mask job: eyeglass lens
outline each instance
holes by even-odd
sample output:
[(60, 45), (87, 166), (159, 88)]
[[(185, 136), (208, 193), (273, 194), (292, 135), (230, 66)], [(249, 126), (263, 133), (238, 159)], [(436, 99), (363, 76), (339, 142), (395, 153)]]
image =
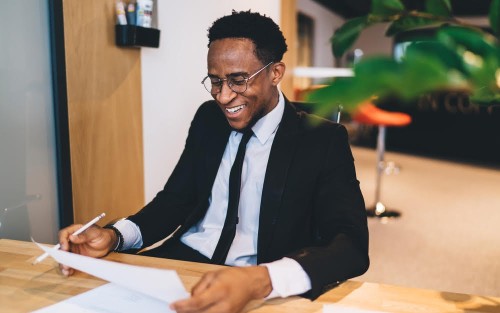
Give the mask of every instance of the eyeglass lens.
[(221, 92), (224, 81), (226, 81), (230, 89), (236, 93), (242, 93), (246, 91), (247, 87), (247, 78), (240, 76), (236, 77), (229, 77), (226, 79), (222, 79), (206, 77), (203, 81), (206, 90), (212, 94), (217, 94)]
[(247, 78), (240, 75), (234, 76), (229, 76), (228, 78), (222, 79), (208, 76), (203, 79), (202, 83), (207, 91), (213, 95), (220, 93), (222, 89), (224, 81), (226, 81), (230, 89), (234, 92), (239, 94), (244, 93), (247, 89), (248, 85), (248, 81), (254, 77), (274, 62), (269, 62), (268, 64), (261, 68), (249, 77)]

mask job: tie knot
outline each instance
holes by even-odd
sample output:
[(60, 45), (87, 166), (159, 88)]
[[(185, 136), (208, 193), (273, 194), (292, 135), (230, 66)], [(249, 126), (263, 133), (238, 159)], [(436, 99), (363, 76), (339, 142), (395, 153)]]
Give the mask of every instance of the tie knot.
[(241, 143), (245, 144), (248, 143), (248, 142), (253, 135), (254, 134), (252, 129), (251, 128), (247, 128), (242, 131), (243, 135), (242, 140), (241, 138)]

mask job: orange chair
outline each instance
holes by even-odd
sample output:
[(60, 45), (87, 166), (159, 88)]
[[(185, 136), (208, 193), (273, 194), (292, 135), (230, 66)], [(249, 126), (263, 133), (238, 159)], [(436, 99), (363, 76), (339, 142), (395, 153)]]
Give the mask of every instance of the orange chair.
[(392, 162), (390, 166), (384, 161), (385, 145), (386, 127), (400, 127), (408, 125), (411, 121), (411, 117), (405, 113), (385, 111), (377, 107), (370, 102), (360, 105), (353, 116), (353, 120), (361, 124), (374, 125), (378, 126), (377, 151), (376, 182), (375, 199), (375, 203), (374, 207), (368, 208), (367, 211), (368, 216), (373, 217), (396, 217), (400, 216), (400, 212), (387, 210), (385, 205), (380, 201), (381, 185), (381, 178), (383, 173), (391, 169), (396, 169)]

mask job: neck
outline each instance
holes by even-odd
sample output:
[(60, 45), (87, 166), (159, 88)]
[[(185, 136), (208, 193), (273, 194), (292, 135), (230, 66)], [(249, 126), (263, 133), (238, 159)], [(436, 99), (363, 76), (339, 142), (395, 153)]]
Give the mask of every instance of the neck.
[(277, 105), (279, 101), (279, 92), (277, 87), (275, 87), (273, 91), (273, 93), (269, 101), (270, 105), (266, 107), (268, 108), (267, 109), (265, 113), (264, 111), (262, 116), (263, 116), (267, 114), (273, 110)]

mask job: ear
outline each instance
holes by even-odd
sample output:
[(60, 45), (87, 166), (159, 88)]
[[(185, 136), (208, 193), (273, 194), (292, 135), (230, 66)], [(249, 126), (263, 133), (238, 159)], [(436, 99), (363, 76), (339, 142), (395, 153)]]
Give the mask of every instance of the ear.
[(271, 66), (272, 82), (273, 86), (277, 86), (280, 83), (284, 76), (286, 68), (286, 65), (282, 62), (276, 62), (278, 63), (273, 63)]

